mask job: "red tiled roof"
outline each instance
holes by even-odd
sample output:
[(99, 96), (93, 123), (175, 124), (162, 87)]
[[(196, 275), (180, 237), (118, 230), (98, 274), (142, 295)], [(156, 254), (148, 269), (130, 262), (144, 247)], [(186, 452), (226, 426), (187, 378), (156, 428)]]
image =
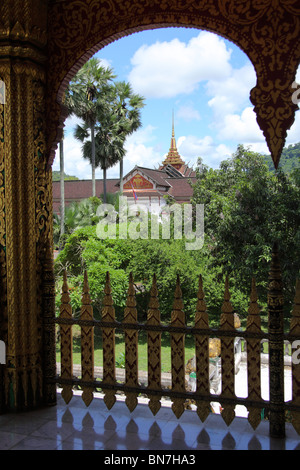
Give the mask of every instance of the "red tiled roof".
[(194, 183), (196, 182), (196, 178), (168, 178), (168, 182), (170, 183), (171, 187), (168, 192), (169, 195), (173, 197), (177, 200), (182, 200), (180, 199), (189, 200), (193, 195), (193, 190), (189, 182), (190, 180), (193, 184)]
[[(65, 200), (79, 200), (91, 197), (92, 195), (92, 180), (66, 180), (65, 183)], [(106, 184), (108, 193), (114, 193), (119, 191), (119, 187), (115, 185), (119, 182), (119, 179), (107, 179)], [(53, 200), (60, 199), (60, 182), (56, 180), (53, 184)], [(103, 180), (96, 180), (96, 196), (99, 197), (103, 194)]]
[[(163, 170), (157, 170), (140, 167), (135, 167), (151, 179), (155, 181), (158, 186), (163, 186), (165, 190), (155, 190), (135, 189), (137, 197), (162, 197), (166, 195), (170, 195), (178, 202), (188, 202), (194, 194), (189, 181), (196, 183), (195, 172), (188, 168), (185, 177), (171, 177)], [(73, 202), (82, 200), (92, 196), (92, 180), (67, 180), (65, 183), (65, 204), (67, 206)], [(60, 182), (57, 181), (53, 183), (53, 209), (55, 213), (60, 213)], [(119, 179), (107, 179), (107, 193), (115, 193), (119, 191)], [(96, 194), (99, 198), (103, 193), (103, 180), (96, 180)], [(133, 197), (132, 190), (125, 190), (123, 194), (128, 197)]]

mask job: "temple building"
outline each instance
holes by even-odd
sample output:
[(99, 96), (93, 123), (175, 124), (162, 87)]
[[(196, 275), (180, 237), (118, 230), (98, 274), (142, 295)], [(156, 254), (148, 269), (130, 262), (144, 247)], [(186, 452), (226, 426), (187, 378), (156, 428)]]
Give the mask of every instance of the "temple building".
[[(166, 204), (166, 200), (165, 196), (169, 196), (175, 203), (184, 203), (189, 202), (193, 194), (193, 190), (191, 186), (196, 180), (196, 172), (186, 164), (180, 155), (177, 149), (173, 119), (171, 143), (169, 151), (164, 160), (158, 169), (154, 169), (136, 166), (128, 173), (124, 176), (123, 183), (123, 196), (127, 196), (129, 204), (135, 204), (145, 206), (149, 211), (160, 212), (162, 207)], [(66, 206), (73, 202), (78, 202), (91, 196), (91, 192), (92, 184), (91, 180), (75, 180), (71, 181), (65, 181), (65, 202)], [(55, 213), (59, 213), (60, 209), (60, 182), (53, 182), (53, 208)], [(107, 193), (116, 193), (120, 191), (120, 179), (107, 179)], [(96, 196), (100, 198), (103, 193), (103, 180), (96, 180)]]

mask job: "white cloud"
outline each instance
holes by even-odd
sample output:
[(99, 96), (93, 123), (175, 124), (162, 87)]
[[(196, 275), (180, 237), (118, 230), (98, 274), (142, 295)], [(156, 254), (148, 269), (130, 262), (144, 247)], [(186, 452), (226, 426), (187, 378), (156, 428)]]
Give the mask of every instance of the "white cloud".
[(256, 115), (252, 107), (248, 107), (243, 110), (241, 114), (229, 114), (225, 116), (224, 115), (223, 126), (220, 130), (218, 136), (219, 139), (228, 140), (233, 140), (239, 143), (260, 143), (265, 141), (263, 134), (258, 125), (256, 119)]
[(176, 112), (176, 118), (181, 119), (182, 119), (189, 122), (189, 121), (200, 120), (201, 118), (200, 113), (192, 106), (194, 105), (186, 104), (188, 105), (183, 105), (179, 107), (179, 108)]
[[(76, 176), (80, 179), (91, 179), (91, 166), (87, 160), (83, 159), (81, 149), (81, 143), (76, 140), (71, 133), (66, 135), (64, 142), (64, 167), (65, 173), (69, 175)], [(56, 157), (53, 164), (53, 170), (59, 171), (60, 167), (59, 152), (59, 148), (56, 153)]]
[(108, 60), (104, 58), (99, 57), (100, 61), (100, 66), (101, 66), (107, 69), (108, 68), (112, 68), (112, 61), (110, 60)]
[(148, 98), (164, 98), (173, 97), (180, 94), (189, 94), (198, 88), (200, 81), (217, 79), (221, 76), (230, 75), (231, 67), (229, 63), (231, 51), (227, 49), (224, 40), (211, 33), (205, 32), (201, 32), (199, 35), (191, 39), (187, 44), (176, 38), (169, 42), (157, 42), (149, 46), (144, 45), (138, 49), (131, 60), (133, 67), (128, 78), (136, 92), (141, 94)]
[(210, 167), (214, 168), (218, 167), (220, 162), (230, 157), (234, 150), (228, 147), (224, 144), (216, 144), (211, 136), (206, 136), (203, 138), (199, 138), (195, 136), (190, 135), (188, 136), (183, 136), (179, 137), (177, 145), (179, 152), (184, 160), (192, 166), (196, 164), (199, 157), (203, 158), (203, 163)]
[(250, 104), (249, 98), (251, 89), (256, 85), (256, 77), (255, 70), (250, 62), (239, 69), (232, 69), (230, 75), (221, 80), (209, 80), (206, 86), (207, 94), (212, 97), (208, 102), (208, 106), (212, 108), (215, 118), (218, 122), (222, 122), (222, 117), (228, 114), (234, 113), (240, 110), (241, 108)]
[[(298, 111), (297, 109), (295, 116), (295, 120), (291, 128), (287, 133), (286, 145), (290, 144), (294, 144), (299, 142), (300, 140), (300, 107)], [(300, 82), (300, 76), (299, 78), (299, 84)]]
[(65, 136), (73, 134), (75, 129), (78, 124), (81, 125), (82, 125), (82, 120), (76, 116), (74, 115), (70, 115), (65, 121), (64, 126), (64, 130)]
[(154, 146), (150, 145), (155, 138), (154, 133), (156, 128), (150, 125), (140, 129), (133, 134), (127, 138), (125, 146), (126, 150), (126, 155), (124, 159), (124, 173), (129, 172), (135, 165), (147, 167), (152, 168), (157, 167), (162, 161), (162, 155), (155, 150)]

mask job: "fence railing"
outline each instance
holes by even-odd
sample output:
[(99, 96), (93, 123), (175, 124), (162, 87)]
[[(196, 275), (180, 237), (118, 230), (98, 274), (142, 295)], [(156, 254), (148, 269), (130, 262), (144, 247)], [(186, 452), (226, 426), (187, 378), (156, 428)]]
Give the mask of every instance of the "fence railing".
[[(285, 416), (288, 411), (296, 430), (300, 435), (300, 365), (297, 360), (291, 364), (292, 390), (292, 400), (284, 401), (284, 342), (288, 341), (292, 344), (300, 338), (300, 282), (297, 283), (295, 301), (290, 324), (290, 332), (285, 334), (283, 327), (283, 305), (282, 284), (277, 251), (274, 249), (269, 278), (268, 301), (268, 332), (262, 331), (255, 281), (252, 282), (246, 330), (235, 329), (233, 309), (230, 300), (229, 284), (226, 278), (219, 329), (210, 328), (202, 281), (200, 276), (194, 326), (186, 326), (179, 276), (176, 285), (170, 325), (161, 324), (156, 277), (153, 281), (146, 323), (139, 323), (133, 278), (131, 274), (123, 322), (116, 321), (109, 275), (107, 272), (101, 320), (95, 320), (89, 292), (88, 279), (85, 272), (80, 318), (75, 319), (72, 314), (66, 272), (64, 276), (59, 317), (51, 319), (48, 313), (53, 305), (53, 278), (45, 268), (44, 296), (45, 318), (44, 322), (45, 340), (45, 374), (46, 400), (53, 401), (56, 384), (62, 386), (62, 396), (67, 404), (72, 398), (74, 386), (81, 388), (83, 402), (89, 407), (96, 391), (103, 391), (106, 407), (111, 410), (116, 400), (116, 392), (124, 392), (127, 406), (131, 412), (135, 409), (140, 393), (150, 398), (148, 405), (154, 415), (159, 411), (162, 397), (168, 397), (172, 402), (172, 410), (178, 419), (184, 411), (186, 400), (192, 400), (195, 405), (200, 419), (203, 423), (211, 411), (210, 403), (217, 402), (221, 405), (221, 414), (228, 427), (234, 418), (236, 405), (244, 405), (248, 411), (248, 421), (255, 430), (262, 418), (262, 409), (267, 413), (270, 424), (270, 436), (275, 437), (285, 437)], [(235, 396), (235, 339), (243, 337), (246, 344), (248, 397), (244, 398)], [(209, 365), (209, 341), (213, 337), (221, 339), (221, 394), (211, 393)], [(196, 391), (188, 390), (186, 384), (185, 335), (192, 335), (195, 341)], [(161, 336), (165, 333), (170, 334), (171, 352), (171, 387), (165, 388), (161, 380)], [(139, 383), (138, 356), (138, 334), (142, 331), (147, 333), (148, 358), (147, 385)], [(116, 375), (115, 337), (117, 329), (123, 331), (125, 346), (125, 382), (119, 382)], [(261, 388), (261, 340), (268, 340), (269, 370), (269, 400), (262, 399)], [(74, 377), (73, 362), (73, 325), (78, 325), (81, 330), (81, 377)], [(94, 328), (102, 330), (103, 367), (102, 377), (95, 377), (94, 350)], [(56, 323), (60, 328), (61, 371), (58, 376), (54, 367), (55, 353), (53, 338)]]

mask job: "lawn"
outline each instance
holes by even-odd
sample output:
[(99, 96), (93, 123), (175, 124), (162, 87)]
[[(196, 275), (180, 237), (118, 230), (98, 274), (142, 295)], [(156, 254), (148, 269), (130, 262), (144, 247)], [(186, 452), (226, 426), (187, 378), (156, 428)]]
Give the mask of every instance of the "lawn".
[[(161, 342), (162, 372), (171, 372), (171, 359), (170, 336), (167, 332), (162, 334)], [(147, 371), (147, 334), (144, 332), (139, 332), (138, 347), (138, 358), (139, 370)], [(120, 367), (124, 366), (124, 356), (125, 350), (124, 337), (123, 333), (116, 332), (115, 341), (115, 350), (116, 366)], [(97, 328), (95, 329), (94, 346), (94, 354), (95, 366), (103, 366), (102, 343), (102, 338), (101, 331)], [(81, 358), (80, 329), (76, 325), (73, 329), (73, 364), (81, 364)], [(191, 358), (192, 358), (195, 352), (194, 340), (191, 336), (187, 336), (185, 342), (185, 364)], [(60, 346), (57, 342), (57, 362), (60, 362)]]

